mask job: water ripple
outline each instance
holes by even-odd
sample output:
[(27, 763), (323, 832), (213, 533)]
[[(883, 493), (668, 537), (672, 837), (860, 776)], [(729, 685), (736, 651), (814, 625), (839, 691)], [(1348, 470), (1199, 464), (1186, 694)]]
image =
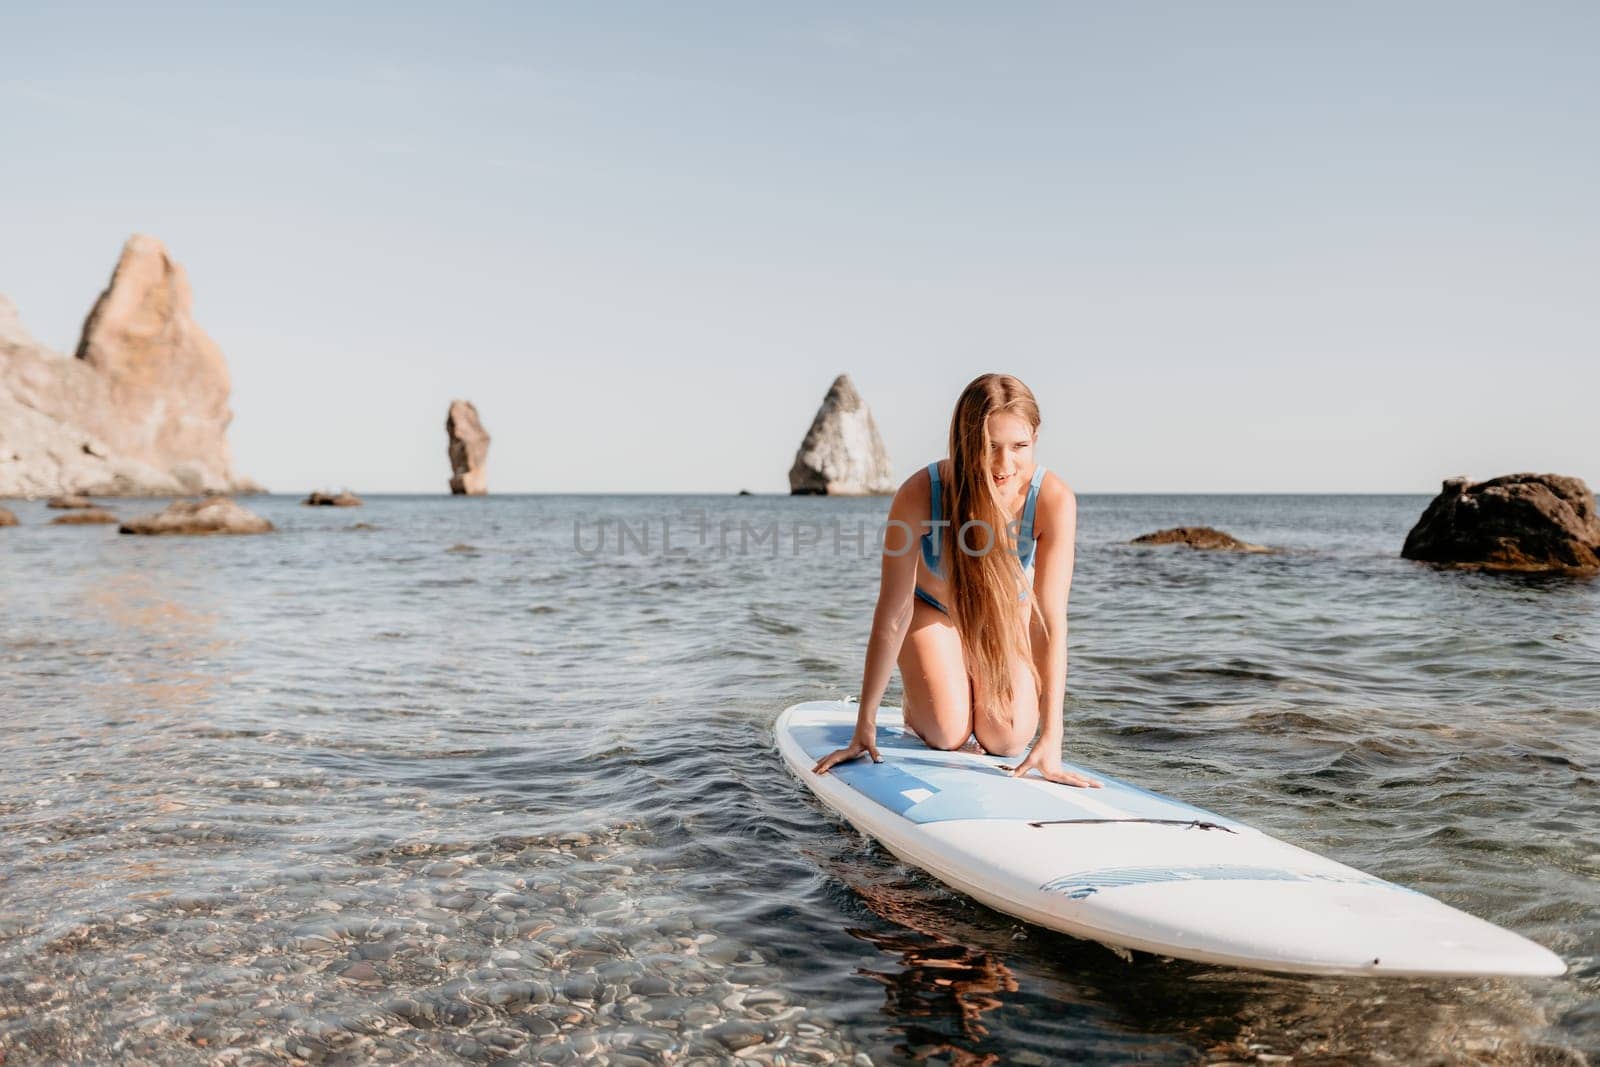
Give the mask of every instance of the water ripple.
[[(1291, 1054), (1295, 1063), (1403, 1062), (1572, 1063), (1600, 1049), (1600, 583), (1444, 572), (1394, 558), (1422, 498), (1085, 498), (1073, 601), (1068, 754), (1240, 819), (1533, 936), (1568, 959), (1572, 973), (1554, 982), (1365, 983), (1286, 978), (1137, 957), (1023, 926), (951, 892), (844, 828), (787, 775), (771, 746), (770, 723), (789, 702), (855, 693), (877, 577), (876, 560), (852, 551), (736, 553), (675, 529), (686, 556), (576, 552), (572, 525), (605, 515), (640, 527), (695, 510), (730, 524), (877, 523), (883, 502), (776, 498), (374, 498), (358, 538), (345, 518), (275, 497), (252, 503), (282, 528), (268, 539), (63, 539), (27, 501), (0, 557), (0, 758), (0, 1050), (7, 1064), (67, 1062), (594, 1062), (726, 1061), (740, 1052), (766, 1062), (1212, 1062)], [(1242, 558), (1126, 545), (1135, 533), (1204, 522), (1285, 551)]]

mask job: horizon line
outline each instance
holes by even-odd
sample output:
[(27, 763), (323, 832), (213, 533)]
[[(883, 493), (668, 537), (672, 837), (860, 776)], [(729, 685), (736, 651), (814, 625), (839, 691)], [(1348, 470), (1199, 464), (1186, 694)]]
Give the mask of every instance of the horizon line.
[[(800, 494), (778, 491), (718, 490), (631, 490), (504, 490), (475, 495), (480, 497), (579, 496), (705, 496), (732, 497), (747, 496), (841, 500), (892, 499), (894, 494)], [(1076, 496), (1435, 496), (1440, 490), (1274, 490), (1074, 490)], [(473, 494), (455, 494), (447, 491), (427, 490), (386, 490), (367, 492), (346, 490), (362, 498), (412, 496), (475, 498)], [(262, 493), (214, 494), (243, 497), (254, 496), (299, 496), (329, 491), (323, 488), (291, 491), (268, 490)]]

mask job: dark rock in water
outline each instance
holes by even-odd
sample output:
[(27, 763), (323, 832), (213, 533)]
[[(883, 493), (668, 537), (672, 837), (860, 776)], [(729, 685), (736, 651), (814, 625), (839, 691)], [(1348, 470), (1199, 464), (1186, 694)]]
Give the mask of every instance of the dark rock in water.
[(344, 967), (339, 973), (341, 978), (360, 983), (374, 983), (380, 980), (380, 975), (376, 967), (369, 961), (361, 960)]
[(15, 514), (6, 509), (0, 508), (0, 527), (15, 526), (19, 524)]
[(322, 491), (312, 491), (303, 503), (306, 506), (325, 506), (348, 507), (361, 506), (363, 502), (358, 496), (347, 490), (342, 490), (337, 493)]
[(52, 519), (51, 525), (106, 524), (115, 523), (119, 521), (114, 514), (99, 508), (92, 508), (85, 510), (76, 510)]
[(450, 406), (447, 419), (448, 452), (453, 472), (450, 481), (451, 492), (455, 495), (483, 495), (487, 493), (486, 472), (487, 453), (491, 438), (483, 427), (476, 408), (470, 401), (454, 400)]
[(563, 994), (569, 1001), (584, 1000), (592, 1000), (599, 996), (601, 989), (601, 982), (595, 975), (585, 973), (570, 977), (566, 982), (563, 988)]
[(741, 496), (750, 496), (754, 495), (750, 490), (740, 489), (736, 495)]
[(48, 502), (46, 506), (51, 509), (90, 509), (98, 507), (93, 500), (81, 496), (68, 495), (52, 497)]
[(1203, 526), (1199, 527), (1181, 527), (1166, 529), (1137, 537), (1131, 543), (1154, 545), (1179, 544), (1196, 549), (1247, 552), (1255, 553), (1269, 551), (1266, 547), (1241, 541), (1222, 531)]
[(729, 1050), (734, 1051), (762, 1043), (766, 1040), (766, 1035), (760, 1027), (742, 1020), (731, 1020), (709, 1028), (705, 1032), (707, 1036), (716, 1040)]
[(876, 495), (893, 493), (896, 488), (894, 474), (886, 450), (870, 412), (847, 375), (840, 375), (833, 382), (804, 439), (789, 474), (791, 493), (797, 495)]
[(224, 496), (194, 501), (176, 501), (159, 513), (134, 519), (122, 524), (119, 529), (123, 534), (185, 534), (192, 535), (215, 534), (248, 534), (269, 532), (275, 528), (269, 521), (251, 512)]
[(1594, 495), (1582, 479), (1558, 475), (1519, 473), (1474, 483), (1463, 477), (1448, 479), (1408, 535), (1400, 554), (1406, 559), (1498, 570), (1600, 573), (1600, 526)]

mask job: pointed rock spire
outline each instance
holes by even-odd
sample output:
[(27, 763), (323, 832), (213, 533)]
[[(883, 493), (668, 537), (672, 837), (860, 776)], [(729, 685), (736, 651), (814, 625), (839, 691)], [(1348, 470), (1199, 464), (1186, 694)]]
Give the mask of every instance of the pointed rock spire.
[(870, 411), (847, 375), (840, 375), (832, 383), (801, 445), (789, 474), (791, 493), (798, 495), (867, 495), (890, 494), (895, 490), (895, 479), (888, 455)]
[(486, 467), (490, 437), (483, 427), (475, 405), (465, 400), (453, 400), (450, 406), (447, 418), (448, 452), (453, 473), (450, 482), (451, 493), (457, 495), (483, 495), (487, 494)]

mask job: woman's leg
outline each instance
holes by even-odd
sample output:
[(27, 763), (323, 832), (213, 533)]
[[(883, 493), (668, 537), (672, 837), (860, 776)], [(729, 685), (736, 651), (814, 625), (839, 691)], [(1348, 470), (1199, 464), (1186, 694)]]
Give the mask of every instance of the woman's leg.
[(1030, 656), (1014, 657), (1010, 665), (1013, 696), (1009, 706), (1003, 709), (977, 708), (973, 714), (975, 735), (987, 753), (996, 755), (1020, 756), (1033, 740), (1039, 726), (1039, 697), (1030, 668), (1030, 663), (1042, 672), (1045, 668), (1046, 639), (1041, 629), (1026, 618), (1020, 621), (1028, 628), (1030, 640)]
[(974, 733), (985, 751), (993, 755), (1020, 756), (1034, 739), (1039, 725), (1039, 699), (1027, 658), (1015, 657), (1010, 666), (1013, 696), (1009, 706), (1001, 709), (979, 707), (973, 714)]
[(971, 686), (958, 633), (948, 616), (919, 599), (914, 602), (912, 622), (899, 658), (904, 694), (904, 718), (906, 724), (931, 748), (951, 750), (964, 746), (973, 729)]

